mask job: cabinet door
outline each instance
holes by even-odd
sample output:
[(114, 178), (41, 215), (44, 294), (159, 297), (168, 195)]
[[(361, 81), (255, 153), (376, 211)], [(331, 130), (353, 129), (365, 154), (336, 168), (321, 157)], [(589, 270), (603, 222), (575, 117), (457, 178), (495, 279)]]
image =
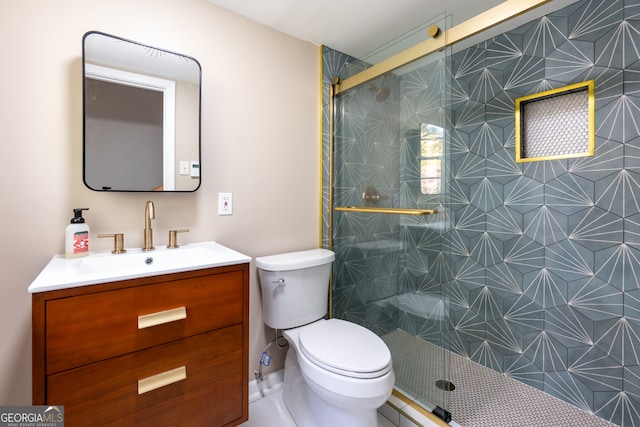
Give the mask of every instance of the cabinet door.
[(46, 373), (51, 374), (197, 334), (242, 322), (244, 295), (242, 270), (227, 272), (160, 283), (50, 300), (46, 302), (45, 336), (46, 358)]
[(242, 325), (237, 325), (203, 334), (48, 376), (47, 383), (47, 404), (64, 405), (66, 422), (70, 426), (222, 426), (243, 418), (243, 384)]

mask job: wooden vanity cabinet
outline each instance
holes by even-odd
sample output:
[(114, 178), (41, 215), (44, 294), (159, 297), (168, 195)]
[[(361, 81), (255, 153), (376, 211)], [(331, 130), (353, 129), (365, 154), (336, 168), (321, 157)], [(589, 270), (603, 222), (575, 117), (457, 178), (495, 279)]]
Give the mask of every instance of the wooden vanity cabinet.
[(64, 405), (66, 426), (235, 426), (248, 420), (248, 300), (249, 264), (241, 264), (32, 294), (33, 348), (33, 405)]

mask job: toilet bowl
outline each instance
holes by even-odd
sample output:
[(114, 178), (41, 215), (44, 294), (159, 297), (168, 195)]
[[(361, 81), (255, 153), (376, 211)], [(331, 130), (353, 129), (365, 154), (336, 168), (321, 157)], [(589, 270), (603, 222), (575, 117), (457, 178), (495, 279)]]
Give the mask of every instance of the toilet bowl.
[[(385, 403), (389, 396), (395, 381), (389, 350), (381, 339), (370, 331), (358, 325), (338, 319), (331, 319), (318, 321), (306, 326), (284, 331), (284, 335), (291, 347), (286, 355), (284, 395), (286, 405), (299, 427), (347, 425), (351, 427), (368, 427), (377, 426), (377, 409)], [(330, 336), (337, 331), (339, 336), (337, 341)]]
[(260, 277), (263, 301), (263, 315), (265, 323), (275, 329), (284, 329), (283, 334), (290, 346), (286, 355), (284, 371), (284, 402), (298, 427), (377, 427), (377, 409), (384, 404), (390, 395), (395, 381), (390, 352), (385, 343), (371, 331), (357, 324), (339, 319), (326, 319), (330, 268), (334, 256), (333, 252), (321, 249), (256, 258)]

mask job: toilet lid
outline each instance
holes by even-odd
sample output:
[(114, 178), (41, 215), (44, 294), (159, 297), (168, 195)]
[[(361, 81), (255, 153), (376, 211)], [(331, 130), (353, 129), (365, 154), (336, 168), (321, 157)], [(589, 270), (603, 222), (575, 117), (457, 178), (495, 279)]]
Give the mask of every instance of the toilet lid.
[(328, 319), (330, 320), (316, 322), (305, 327), (300, 331), (299, 340), (301, 351), (314, 363), (332, 372), (347, 376), (358, 378), (375, 378), (385, 374), (391, 370), (391, 355), (387, 346), (379, 337), (369, 330), (359, 325), (339, 319)]

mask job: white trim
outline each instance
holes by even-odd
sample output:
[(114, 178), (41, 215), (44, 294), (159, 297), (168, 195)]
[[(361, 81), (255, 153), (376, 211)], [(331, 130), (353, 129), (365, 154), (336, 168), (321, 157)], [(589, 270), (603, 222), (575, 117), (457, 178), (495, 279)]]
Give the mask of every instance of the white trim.
[(163, 191), (169, 191), (175, 190), (175, 112), (176, 106), (175, 81), (153, 77), (146, 75), (85, 63), (85, 76), (95, 79), (130, 86), (163, 92)]
[(255, 379), (249, 382), (249, 402), (252, 403), (270, 394), (282, 389), (284, 386), (284, 370), (282, 369), (263, 376), (263, 381), (259, 381)]

